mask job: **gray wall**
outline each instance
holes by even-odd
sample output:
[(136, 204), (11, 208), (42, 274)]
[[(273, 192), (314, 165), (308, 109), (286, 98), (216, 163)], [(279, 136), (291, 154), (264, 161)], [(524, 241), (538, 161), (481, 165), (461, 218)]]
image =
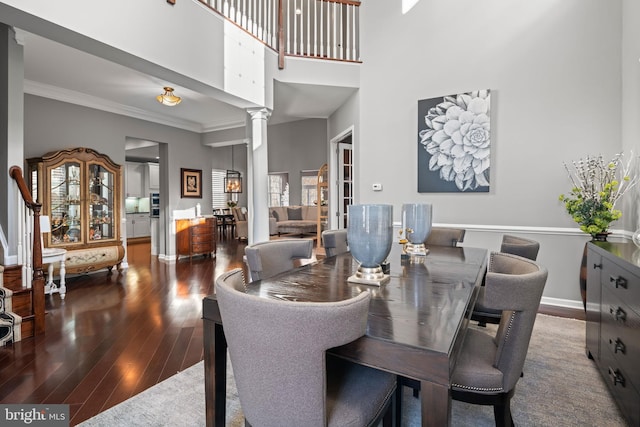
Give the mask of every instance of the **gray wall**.
[[(363, 61), (361, 72), (359, 130), (354, 136), (358, 203), (393, 203), (395, 218), (399, 221), (401, 204), (407, 202), (425, 202), (434, 204), (434, 223), (464, 225), (468, 230), (466, 244), (498, 249), (501, 234), (508, 232), (538, 239), (542, 246), (539, 259), (550, 271), (545, 296), (556, 303), (566, 304), (578, 300), (578, 269), (586, 236), (579, 231), (558, 201), (558, 195), (571, 189), (562, 164), (589, 154), (611, 155), (621, 150), (621, 32), (622, 2), (594, 0), (488, 1), (457, 0), (446, 2), (419, 1), (411, 11), (403, 15), (400, 3), (366, 1), (361, 8), (361, 48)], [(492, 89), (492, 119), (491, 190), (489, 194), (421, 194), (417, 192), (417, 100), (478, 89)], [(372, 183), (382, 183), (383, 192), (372, 192)]]
[[(623, 0), (622, 28), (622, 139), (624, 151), (628, 153), (633, 151), (636, 155), (640, 155), (640, 35), (640, 3), (636, 0)], [(626, 197), (624, 205), (623, 217), (626, 230), (635, 230), (640, 228), (640, 186), (635, 189), (631, 197)]]
[(289, 172), (290, 205), (299, 205), (301, 201), (301, 170), (318, 170), (327, 160), (327, 148), (328, 132), (326, 119), (308, 119), (282, 124), (268, 126), (268, 160), (269, 172)]
[[(125, 165), (125, 139), (129, 137), (166, 143), (167, 148), (166, 163), (161, 162), (161, 176), (166, 177), (167, 192), (162, 191), (167, 218), (171, 215), (172, 210), (192, 207), (199, 203), (205, 208), (211, 206), (211, 183), (210, 176), (212, 149), (201, 145), (199, 134), (158, 124), (31, 95), (25, 95), (25, 119), (24, 152), (26, 158), (40, 156), (46, 153), (64, 148), (83, 146), (94, 149), (109, 156), (116, 164)], [(203, 173), (203, 199), (180, 198), (180, 168), (201, 169)], [(159, 245), (166, 250), (166, 255), (175, 254), (175, 245), (170, 233), (166, 233), (164, 244)]]

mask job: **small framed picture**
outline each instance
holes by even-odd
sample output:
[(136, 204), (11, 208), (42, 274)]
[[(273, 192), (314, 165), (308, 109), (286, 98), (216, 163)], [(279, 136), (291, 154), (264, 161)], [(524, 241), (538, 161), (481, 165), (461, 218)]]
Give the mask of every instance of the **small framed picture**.
[(181, 198), (202, 198), (202, 170), (191, 169), (181, 168)]

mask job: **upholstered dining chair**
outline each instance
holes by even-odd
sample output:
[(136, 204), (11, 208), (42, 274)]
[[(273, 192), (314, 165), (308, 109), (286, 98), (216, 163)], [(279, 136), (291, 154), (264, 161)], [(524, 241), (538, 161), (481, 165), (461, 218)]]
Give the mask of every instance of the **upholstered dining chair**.
[(485, 283), (487, 302), (493, 307), (502, 310), (502, 316), (495, 336), (484, 331), (475, 329), (468, 330), (452, 375), (452, 399), (469, 403), (493, 406), (496, 426), (513, 426), (510, 404), (511, 399), (515, 392), (516, 384), (522, 373), (538, 309), (547, 278), (547, 269), (534, 261), (515, 255), (495, 252), (490, 255), (490, 261)]
[(459, 245), (458, 244), (463, 242), (466, 230), (458, 228), (438, 227), (432, 227), (431, 231), (425, 242), (426, 247), (433, 245), (438, 246), (451, 246), (455, 247)]
[[(511, 235), (503, 235), (500, 252), (521, 256), (534, 261), (536, 261), (540, 246), (538, 242), (533, 240)], [(487, 323), (496, 324), (500, 323), (502, 311), (489, 306), (485, 297), (485, 287), (481, 286), (472, 315), (472, 320), (478, 321), (480, 326), (486, 326)]]
[(267, 278), (279, 273), (289, 270), (295, 267), (295, 260), (308, 259), (312, 257), (313, 245), (313, 239), (282, 239), (257, 243), (246, 247), (245, 252), (246, 261), (248, 266), (250, 281), (254, 281)]
[(354, 341), (365, 333), (371, 293), (364, 292), (344, 301), (325, 303), (289, 301), (263, 298), (245, 293), (242, 269), (235, 269), (220, 276), (216, 281), (216, 293), (241, 407), (245, 417), (245, 425), (272, 427), (288, 426), (311, 427), (373, 426), (382, 421), (384, 426), (392, 425), (393, 404), (396, 385), (395, 375), (327, 355), (326, 350)]
[(327, 257), (333, 256), (339, 254), (344, 253), (349, 251), (347, 240), (347, 229), (340, 229), (338, 230), (326, 230), (322, 232), (322, 242), (325, 249), (325, 253)]

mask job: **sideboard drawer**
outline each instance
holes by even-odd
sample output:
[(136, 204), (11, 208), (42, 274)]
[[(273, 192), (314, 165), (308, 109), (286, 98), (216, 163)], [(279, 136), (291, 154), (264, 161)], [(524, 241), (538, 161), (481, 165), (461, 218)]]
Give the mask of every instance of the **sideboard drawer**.
[(603, 288), (607, 288), (611, 290), (614, 295), (622, 301), (626, 302), (629, 308), (640, 314), (640, 278), (625, 268), (610, 260), (604, 260), (602, 268), (602, 280)]
[(213, 251), (213, 247), (211, 243), (209, 242), (205, 242), (207, 243), (196, 243), (192, 244), (192, 253), (195, 254), (201, 254), (211, 252)]
[(607, 385), (616, 401), (626, 416), (630, 426), (636, 426), (640, 425), (640, 405), (638, 405), (638, 392), (628, 377), (626, 371), (617, 362), (610, 350), (606, 347), (602, 347), (601, 352), (601, 362), (598, 366), (604, 381)]
[(208, 225), (198, 225), (193, 227), (192, 226), (191, 233), (194, 235), (201, 235), (199, 234), (205, 235), (210, 234), (214, 232), (214, 228)]
[(212, 234), (210, 233), (204, 233), (202, 234), (193, 234), (191, 238), (192, 245), (193, 244), (194, 244), (206, 242), (210, 242), (212, 238)]
[(636, 385), (640, 385), (640, 366), (637, 364), (640, 359), (640, 316), (628, 308), (626, 304), (615, 296), (609, 288), (604, 287), (602, 291), (601, 320), (601, 347), (607, 347), (616, 361), (625, 371), (629, 379)]

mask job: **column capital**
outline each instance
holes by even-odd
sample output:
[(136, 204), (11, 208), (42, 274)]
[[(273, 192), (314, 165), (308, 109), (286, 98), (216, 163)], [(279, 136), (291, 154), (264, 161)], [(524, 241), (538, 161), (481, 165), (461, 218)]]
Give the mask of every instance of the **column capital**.
[(246, 109), (247, 113), (251, 116), (252, 120), (267, 120), (270, 118), (272, 111), (271, 109), (265, 107), (261, 107), (259, 108), (250, 108)]

